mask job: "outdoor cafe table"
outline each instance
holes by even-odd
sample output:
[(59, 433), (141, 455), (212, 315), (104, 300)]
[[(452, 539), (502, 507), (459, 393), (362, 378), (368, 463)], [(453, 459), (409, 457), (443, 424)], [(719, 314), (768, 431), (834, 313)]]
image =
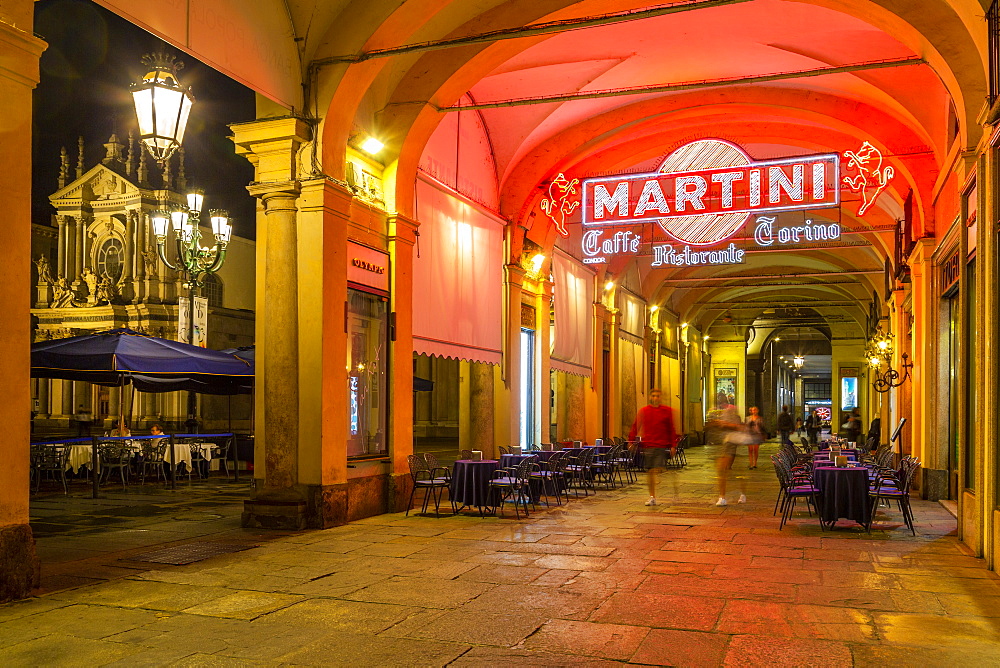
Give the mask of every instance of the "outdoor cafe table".
[(563, 450), (568, 452), (573, 451), (576, 453), (572, 456), (577, 456), (582, 450), (589, 449), (594, 450), (596, 454), (606, 454), (611, 451), (612, 446), (596, 446), (585, 445), (578, 447), (571, 447), (569, 446), (563, 447)]
[(870, 517), (872, 503), (869, 496), (869, 481), (868, 468), (861, 466), (850, 467), (816, 466), (813, 471), (813, 477), (818, 493), (820, 522), (830, 528), (838, 519), (849, 519), (867, 527)]
[(510, 468), (519, 464), (528, 458), (538, 454), (533, 452), (528, 454), (502, 454), (499, 460), (499, 468)]
[[(194, 455), (200, 452), (202, 459), (212, 463), (212, 447), (216, 444), (207, 442), (173, 443), (174, 456), (173, 460), (177, 465), (184, 463), (190, 470), (194, 470)], [(81, 468), (90, 468), (92, 464), (92, 444), (72, 444), (65, 446), (69, 451), (67, 463), (67, 471), (79, 472)], [(134, 441), (125, 441), (128, 448), (138, 454), (141, 450), (138, 439)], [(169, 445), (164, 455), (164, 461), (168, 463), (171, 461)]]
[[(834, 453), (831, 451), (819, 451), (813, 453), (813, 458), (814, 462), (823, 461), (834, 461)], [(852, 451), (841, 451), (841, 455), (846, 456), (849, 462), (857, 462), (858, 458), (857, 454)]]
[(477, 507), (483, 516), (485, 508), (494, 506), (489, 483), (499, 467), (499, 462), (495, 460), (456, 460), (453, 471), (450, 492), (452, 500), (459, 506), (459, 510), (466, 507)]

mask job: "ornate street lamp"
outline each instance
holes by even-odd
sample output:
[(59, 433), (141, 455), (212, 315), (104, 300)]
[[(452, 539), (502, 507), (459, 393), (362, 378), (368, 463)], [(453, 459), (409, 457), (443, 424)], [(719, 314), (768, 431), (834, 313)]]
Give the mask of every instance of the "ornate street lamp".
[[(195, 289), (203, 285), (206, 276), (217, 272), (224, 263), (227, 246), (231, 238), (232, 230), (227, 211), (219, 209), (210, 210), (210, 219), (215, 243), (210, 247), (201, 246), (202, 236), (200, 218), (204, 197), (202, 190), (195, 190), (187, 195), (188, 207), (178, 207), (171, 211), (156, 210), (152, 216), (152, 225), (159, 257), (166, 266), (175, 271), (184, 274), (192, 307)], [(173, 259), (166, 250), (168, 231), (172, 230), (176, 246)], [(188, 342), (193, 344), (193, 327), (189, 327)]]
[(183, 68), (183, 63), (175, 60), (173, 55), (161, 53), (143, 55), (142, 60), (149, 71), (131, 87), (139, 128), (139, 137), (151, 155), (162, 167), (175, 150), (181, 145), (194, 97), (189, 87), (182, 86), (177, 77), (178, 71)]
[[(202, 236), (200, 218), (204, 198), (203, 191), (197, 190), (187, 194), (188, 207), (178, 207), (171, 211), (157, 210), (152, 215), (151, 220), (159, 258), (170, 269), (183, 274), (188, 292), (188, 320), (187, 343), (194, 345), (195, 291), (203, 285), (207, 276), (215, 273), (223, 266), (227, 246), (231, 238), (232, 230), (227, 211), (213, 208), (209, 213), (215, 242), (212, 247), (201, 246)], [(192, 431), (196, 428), (195, 414), (196, 410), (195, 392), (188, 392), (188, 413)], [(173, 231), (175, 246), (174, 254), (166, 251), (168, 231)]]
[[(890, 367), (894, 349), (894, 337), (892, 333), (883, 331), (880, 325), (869, 341), (865, 354), (871, 368), (873, 376), (873, 388), (880, 393), (884, 393), (893, 388), (901, 386), (910, 376), (913, 365), (908, 359), (908, 355), (904, 352), (901, 356), (901, 372)], [(883, 363), (886, 368), (882, 371)]]

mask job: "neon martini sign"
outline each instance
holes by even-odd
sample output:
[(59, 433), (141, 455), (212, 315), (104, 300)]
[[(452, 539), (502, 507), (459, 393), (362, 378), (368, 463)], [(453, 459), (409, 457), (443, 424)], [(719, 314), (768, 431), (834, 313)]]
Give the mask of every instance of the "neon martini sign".
[[(841, 182), (862, 193), (865, 211), (885, 188), (892, 173), (890, 166), (866, 179), (866, 172), (881, 168), (881, 155), (867, 141), (857, 153), (845, 152), (849, 167), (859, 174), (841, 179), (841, 155), (832, 153), (759, 161), (752, 160), (738, 145), (720, 139), (702, 139), (687, 144), (673, 151), (655, 172), (590, 178), (581, 183), (582, 247), (585, 263), (605, 263), (610, 256), (637, 253), (642, 239), (636, 233), (619, 229), (638, 223), (655, 222), (664, 233), (681, 245), (652, 245), (653, 265), (741, 264), (745, 251), (732, 242), (720, 249), (717, 245), (736, 235), (753, 215), (757, 216), (752, 239), (759, 246), (839, 239), (841, 230), (839, 224), (805, 221), (799, 226), (779, 226), (775, 215), (764, 214), (839, 207)], [(543, 203), (543, 211), (572, 211), (570, 200), (578, 184), (561, 175), (552, 183), (562, 186)], [(565, 234), (565, 221), (553, 218), (561, 234)]]

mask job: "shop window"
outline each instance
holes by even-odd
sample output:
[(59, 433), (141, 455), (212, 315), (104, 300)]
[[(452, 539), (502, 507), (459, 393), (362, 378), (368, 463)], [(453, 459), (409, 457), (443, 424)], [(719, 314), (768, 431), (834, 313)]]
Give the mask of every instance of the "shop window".
[(386, 435), (387, 389), (387, 298), (355, 289), (348, 289), (348, 409), (349, 413), (347, 454), (349, 458), (363, 458), (384, 456), (389, 453)]

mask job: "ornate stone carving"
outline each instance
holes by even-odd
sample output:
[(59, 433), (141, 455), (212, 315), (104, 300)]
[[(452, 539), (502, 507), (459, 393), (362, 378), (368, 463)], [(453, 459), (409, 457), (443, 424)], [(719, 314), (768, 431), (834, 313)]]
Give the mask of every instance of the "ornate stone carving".
[(155, 250), (148, 248), (145, 250), (141, 251), (140, 255), (142, 256), (145, 267), (146, 275), (150, 278), (158, 278), (158, 257)]
[(54, 284), (54, 288), (50, 305), (50, 308), (63, 308), (75, 306), (74, 302), (76, 296), (73, 291), (69, 282), (65, 277), (60, 275)]
[(48, 258), (41, 254), (35, 262), (38, 272), (38, 283), (51, 284), (54, 282), (52, 277), (50, 264)]
[(110, 276), (105, 274), (101, 279), (97, 287), (96, 298), (96, 303), (113, 303), (117, 296), (117, 290), (115, 285)]

